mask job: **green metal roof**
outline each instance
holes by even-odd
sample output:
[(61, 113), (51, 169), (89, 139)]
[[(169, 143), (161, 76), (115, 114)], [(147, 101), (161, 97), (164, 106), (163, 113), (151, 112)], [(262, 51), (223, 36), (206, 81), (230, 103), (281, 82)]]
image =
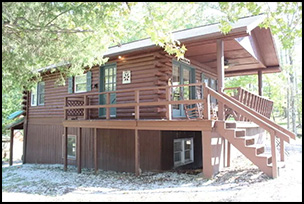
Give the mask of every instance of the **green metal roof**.
[(10, 124), (6, 126), (6, 129), (11, 129), (9, 128), (15, 127), (22, 124), (24, 121), (24, 117), (20, 118), (16, 120)]
[(18, 111), (17, 111), (9, 115), (7, 119), (11, 119), (9, 120), (14, 119), (19, 116), (25, 112), (24, 110), (20, 110)]

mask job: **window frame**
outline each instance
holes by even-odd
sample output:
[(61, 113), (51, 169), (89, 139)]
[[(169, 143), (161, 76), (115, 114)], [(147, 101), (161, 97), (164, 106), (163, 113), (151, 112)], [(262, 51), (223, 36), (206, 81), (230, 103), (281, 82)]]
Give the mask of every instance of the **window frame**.
[[(45, 81), (41, 81), (37, 83), (35, 87), (32, 88), (31, 93), (31, 100), (30, 102), (31, 106), (40, 106), (45, 105)], [(43, 95), (43, 103), (40, 102), (41, 100), (40, 96)], [(43, 91), (40, 90), (40, 88), (43, 83), (43, 89), (42, 89)], [(32, 100), (35, 99), (35, 101)]]
[[(44, 105), (45, 101), (45, 82), (43, 81), (39, 82), (38, 81), (37, 88), (37, 105)], [(43, 103), (41, 103), (41, 99), (40, 96), (43, 95)], [(43, 83), (43, 91), (40, 90), (40, 88)]]
[[(177, 139), (174, 139), (173, 144), (173, 159), (174, 167), (177, 167), (192, 163), (194, 162), (194, 147), (193, 138), (181, 138)], [(180, 142), (181, 142), (181, 149), (180, 151), (176, 151), (174, 147), (176, 142), (177, 143)], [(186, 150), (185, 147), (185, 141), (187, 141), (190, 140), (191, 142), (190, 150)], [(185, 160), (185, 155), (186, 151), (190, 151), (190, 158), (189, 160)], [(182, 158), (178, 161), (175, 161), (175, 153), (180, 153), (180, 158)]]
[[(87, 74), (85, 73), (83, 74), (74, 76), (74, 88), (73, 86), (74, 90), (74, 93), (82, 93), (87, 92)], [(77, 91), (76, 86), (80, 84), (85, 84), (85, 90), (83, 91)], [(76, 83), (76, 78), (78, 77), (85, 77), (85, 82), (81, 83)]]
[[(77, 154), (77, 136), (75, 135), (68, 134), (68, 139), (72, 137), (76, 138), (75, 139), (75, 156), (67, 155), (67, 159), (74, 160), (76, 160)], [(62, 136), (62, 158), (64, 158), (64, 133)], [(66, 147), (69, 148), (69, 147), (70, 146)]]

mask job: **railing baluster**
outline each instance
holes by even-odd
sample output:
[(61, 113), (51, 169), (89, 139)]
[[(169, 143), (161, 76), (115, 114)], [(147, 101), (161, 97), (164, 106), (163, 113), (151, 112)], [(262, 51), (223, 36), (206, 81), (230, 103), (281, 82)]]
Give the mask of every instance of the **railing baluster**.
[(204, 92), (203, 90), (204, 94), (204, 119), (210, 120), (210, 98), (209, 91), (206, 87), (207, 85), (208, 84), (204, 83)]
[(167, 120), (172, 120), (172, 112), (171, 114), (172, 110), (172, 105), (170, 104), (171, 98), (171, 88), (172, 87), (168, 86), (166, 88), (166, 101), (170, 103), (166, 105), (166, 116)]
[[(68, 114), (67, 116), (68, 109), (64, 109), (64, 120), (67, 120), (67, 118)], [(64, 107), (67, 107), (67, 97), (64, 97)]]
[[(106, 109), (106, 118), (107, 120), (110, 119), (110, 109), (108, 106)], [(106, 104), (109, 105), (110, 103), (110, 93), (106, 93)]]
[(135, 104), (136, 102), (135, 111), (135, 120), (139, 120), (140, 116), (140, 112), (139, 107), (140, 109), (139, 104), (139, 90), (135, 90)]
[[(84, 108), (84, 120), (87, 120), (88, 118), (88, 109), (86, 108)], [(87, 104), (87, 97), (88, 96), (84, 95), (84, 106), (88, 105)]]

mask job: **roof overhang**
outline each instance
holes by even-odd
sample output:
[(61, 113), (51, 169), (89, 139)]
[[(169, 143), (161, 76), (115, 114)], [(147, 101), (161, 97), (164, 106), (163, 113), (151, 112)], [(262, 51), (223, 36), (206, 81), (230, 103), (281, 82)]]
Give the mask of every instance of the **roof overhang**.
[[(225, 37), (225, 35), (221, 32), (219, 27), (220, 23), (215, 23), (217, 24), (212, 24), (198, 27), (194, 28), (176, 31), (172, 33), (174, 39), (185, 42), (188, 41), (213, 39)], [(151, 41), (150, 37), (146, 39), (144, 39), (128, 43), (118, 46), (110, 47), (108, 51), (103, 55), (108, 57), (120, 55), (144, 49), (151, 48), (157, 45)], [(245, 35), (251, 32), (251, 30), (258, 26), (265, 18), (265, 15), (260, 15), (239, 19), (236, 23), (232, 24), (232, 29), (227, 36), (232, 36), (238, 34), (243, 34)]]

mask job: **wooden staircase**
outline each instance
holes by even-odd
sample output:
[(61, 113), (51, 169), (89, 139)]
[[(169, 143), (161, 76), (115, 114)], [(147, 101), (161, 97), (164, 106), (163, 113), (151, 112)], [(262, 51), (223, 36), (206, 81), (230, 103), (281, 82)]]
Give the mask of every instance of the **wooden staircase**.
[(272, 174), (272, 167), (273, 169), (272, 162), (272, 157), (270, 154), (266, 154), (265, 151), (265, 144), (256, 144), (255, 142), (255, 138), (251, 136), (247, 136), (246, 133), (246, 129), (240, 129), (236, 127), (237, 123), (235, 122), (220, 121), (216, 121), (215, 127), (217, 132), (226, 139), (245, 156), (253, 163), (262, 171), (267, 175), (271, 177), (275, 177)]
[[(276, 142), (277, 137), (280, 141), (280, 161), (284, 161), (284, 157), (285, 153), (284, 142), (290, 143), (290, 139), (295, 139), (295, 134), (273, 122), (261, 112), (259, 112), (251, 107), (246, 103), (240, 101), (226, 94), (221, 91), (217, 92), (211, 89), (204, 83), (204, 100), (206, 101), (204, 105), (204, 118), (211, 119), (210, 112), (210, 105), (209, 101), (211, 96), (218, 100), (219, 104), (219, 120), (215, 121), (215, 129), (221, 136), (225, 138), (257, 166), (267, 175), (275, 179), (278, 175), (278, 164)], [(265, 154), (265, 146), (259, 145), (255, 145), (254, 138), (247, 136), (245, 130), (236, 129), (236, 125), (227, 123), (227, 121), (223, 120), (224, 116), (224, 107), (228, 108), (245, 118), (245, 121), (250, 121), (269, 133), (270, 137), (270, 145), (271, 149), (270, 156)], [(265, 110), (265, 104), (268, 104), (260, 100), (263, 104), (258, 103), (261, 110)]]

